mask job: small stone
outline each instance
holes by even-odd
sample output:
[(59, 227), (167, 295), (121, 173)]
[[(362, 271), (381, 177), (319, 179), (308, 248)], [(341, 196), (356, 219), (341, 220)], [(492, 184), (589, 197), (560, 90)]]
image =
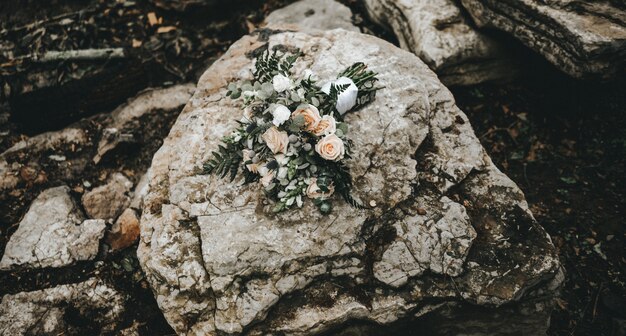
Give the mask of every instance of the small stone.
[(369, 203), (369, 204), (371, 207), (375, 207), (377, 206), (377, 202), (375, 200), (371, 200)]
[(98, 219), (115, 220), (125, 208), (129, 206), (131, 200), (129, 196), (130, 190), (133, 185), (131, 181), (126, 178), (122, 173), (115, 173), (106, 184), (95, 188), (83, 195), (82, 200), (83, 206), (89, 217)]
[(110, 232), (107, 232), (105, 240), (111, 247), (112, 251), (118, 251), (134, 244), (139, 236), (139, 220), (134, 210), (128, 207), (120, 216), (113, 225)]
[(66, 157), (62, 155), (49, 155), (49, 157), (50, 159), (55, 161), (62, 162), (66, 160)]
[(105, 224), (104, 220), (85, 220), (69, 195), (69, 187), (63, 186), (44, 190), (32, 203), (28, 211), (20, 223), (18, 229), (10, 238), (0, 263), (0, 269), (12, 269), (19, 266), (30, 267), (59, 267), (69, 265), (76, 261), (94, 259), (98, 252), (100, 240), (104, 234)]

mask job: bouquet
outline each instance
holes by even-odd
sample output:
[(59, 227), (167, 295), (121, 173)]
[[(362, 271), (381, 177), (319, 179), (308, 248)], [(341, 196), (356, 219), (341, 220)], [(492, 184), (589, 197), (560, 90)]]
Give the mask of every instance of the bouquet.
[(223, 138), (218, 150), (212, 153), (212, 157), (204, 166), (205, 172), (223, 177), (229, 176), (232, 182), (241, 169), (245, 184), (260, 181), (268, 198), (274, 201), (273, 212), (281, 212), (294, 206), (302, 207), (306, 197), (312, 200), (322, 213), (327, 214), (332, 210), (331, 197), (335, 192), (353, 207), (362, 208), (367, 207), (351, 195), (352, 180), (345, 160), (350, 157), (349, 127), (343, 120), (344, 115), (361, 107), (373, 100), (380, 87), (376, 87), (377, 74), (368, 70), (366, 65), (360, 62), (353, 64), (337, 75), (335, 79), (319, 86), (311, 70), (305, 70), (301, 76), (294, 76), (292, 69), (299, 55), (266, 51), (256, 58), (253, 82), (233, 83), (228, 85), (227, 97), (242, 101), (243, 115), (236, 130), (231, 134)]

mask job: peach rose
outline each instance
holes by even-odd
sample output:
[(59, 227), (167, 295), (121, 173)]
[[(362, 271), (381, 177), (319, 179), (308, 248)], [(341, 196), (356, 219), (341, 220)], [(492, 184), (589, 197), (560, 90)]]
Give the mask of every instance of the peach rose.
[(305, 124), (304, 125), (306, 131), (311, 132), (316, 128), (321, 118), (319, 111), (315, 106), (308, 104), (304, 104), (299, 106), (298, 106), (291, 116), (292, 118), (302, 115), (304, 119)]
[(315, 147), (316, 152), (323, 158), (327, 160), (334, 161), (338, 161), (342, 159), (345, 153), (345, 148), (343, 143), (341, 139), (334, 134), (326, 136), (319, 140)]
[(321, 119), (313, 131), (313, 132), (316, 136), (320, 136), (325, 135), (334, 134), (336, 130), (336, 122), (333, 116), (328, 115), (324, 115)]
[(287, 132), (278, 130), (277, 126), (273, 126), (266, 130), (262, 137), (268, 147), (274, 154), (279, 153), (286, 153), (289, 142), (288, 136)]
[(317, 179), (315, 178), (311, 178), (311, 179), (308, 186), (306, 190), (306, 193), (308, 197), (314, 199), (323, 198), (327, 198), (331, 196), (334, 192), (334, 187), (332, 184), (328, 187), (329, 191), (327, 192), (323, 192), (317, 184)]

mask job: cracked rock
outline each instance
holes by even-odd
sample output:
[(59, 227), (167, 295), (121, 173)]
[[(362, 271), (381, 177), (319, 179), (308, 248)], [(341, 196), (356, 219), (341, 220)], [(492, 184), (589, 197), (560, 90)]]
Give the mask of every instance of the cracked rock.
[(330, 30), (339, 28), (352, 31), (360, 31), (352, 22), (351, 19), (352, 14), (350, 9), (344, 5), (334, 0), (301, 0), (282, 8), (274, 11), (267, 16), (265, 23), (269, 26), (280, 26), (286, 28), (291, 28), (305, 31), (310, 30)]
[(45, 190), (34, 200), (15, 233), (11, 236), (0, 263), (0, 269), (11, 269), (19, 266), (32, 267), (59, 267), (69, 265), (76, 261), (91, 260), (97, 255), (100, 241), (104, 234), (105, 224), (104, 220), (84, 220), (82, 215), (69, 195), (69, 187), (62, 186)]
[[(375, 37), (344, 30), (300, 32), (266, 31), (243, 37), (204, 73), (194, 94), (153, 159), (140, 224), (141, 233), (137, 256), (166, 319), (180, 335), (265, 334), (312, 335), (331, 330), (339, 332), (361, 322), (367, 330), (379, 328), (389, 331), (422, 320), (453, 326), (464, 318), (468, 325), (481, 325), (476, 335), (490, 335), (508, 328), (495, 324), (490, 315), (470, 314), (477, 306), (508, 317), (511, 334), (522, 324), (530, 334), (545, 333), (552, 301), (558, 288), (560, 265), (549, 237), (532, 216), (519, 188), (495, 167), (478, 141), (465, 115), (455, 106), (453, 97), (436, 76), (418, 57)], [(227, 83), (250, 79), (254, 60), (245, 56), (267, 43), (272, 48), (300, 49), (304, 55), (293, 65), (296, 73), (309, 69), (324, 82), (354, 62), (362, 61), (378, 72), (382, 89), (372, 103), (346, 116), (354, 149), (349, 162), (356, 197), (377, 207), (358, 211), (337, 198), (331, 215), (322, 215), (310, 201), (301, 208), (274, 215), (259, 185), (243, 185), (241, 179), (232, 182), (200, 173), (203, 165), (224, 136), (237, 127), (240, 104), (225, 97)], [(514, 313), (522, 308), (527, 314)]]
[(445, 85), (470, 85), (492, 80), (508, 79), (515, 76), (518, 67), (510, 54), (506, 52), (504, 47), (491, 37), (475, 29), (469, 19), (465, 15), (454, 0), (365, 0), (365, 7), (372, 19), (395, 33), (401, 47), (414, 53), (433, 69), (439, 76)]
[(81, 283), (59, 286), (42, 290), (5, 295), (0, 303), (0, 328), (4, 335), (73, 335), (84, 334), (87, 329), (89, 334), (95, 335), (113, 332), (122, 318), (124, 311), (124, 298), (120, 293), (106, 284), (96, 279), (91, 279)]
[(540, 54), (563, 71), (574, 77), (603, 78), (617, 77), (625, 74), (626, 56), (626, 6), (624, 2), (606, 0), (592, 1), (570, 0), (460, 0), (478, 26), (496, 28), (511, 34), (527, 46)]
[(89, 217), (99, 219), (115, 220), (122, 212), (126, 208), (130, 205), (131, 199), (129, 196), (133, 183), (120, 173), (114, 173), (106, 184), (95, 188), (90, 191), (85, 193), (82, 198), (82, 203), (85, 210)]

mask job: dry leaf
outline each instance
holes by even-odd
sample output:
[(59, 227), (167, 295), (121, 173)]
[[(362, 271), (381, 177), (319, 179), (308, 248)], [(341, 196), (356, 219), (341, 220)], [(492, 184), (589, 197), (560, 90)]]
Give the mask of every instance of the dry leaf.
[(166, 33), (178, 29), (174, 26), (166, 26), (164, 27), (160, 27), (157, 29), (157, 33)]
[(147, 14), (147, 16), (150, 26), (158, 25), (159, 21), (155, 13), (153, 12), (151, 12)]
[(142, 46), (142, 41), (135, 39), (133, 39), (132, 42), (132, 47), (134, 48), (138, 48)]

